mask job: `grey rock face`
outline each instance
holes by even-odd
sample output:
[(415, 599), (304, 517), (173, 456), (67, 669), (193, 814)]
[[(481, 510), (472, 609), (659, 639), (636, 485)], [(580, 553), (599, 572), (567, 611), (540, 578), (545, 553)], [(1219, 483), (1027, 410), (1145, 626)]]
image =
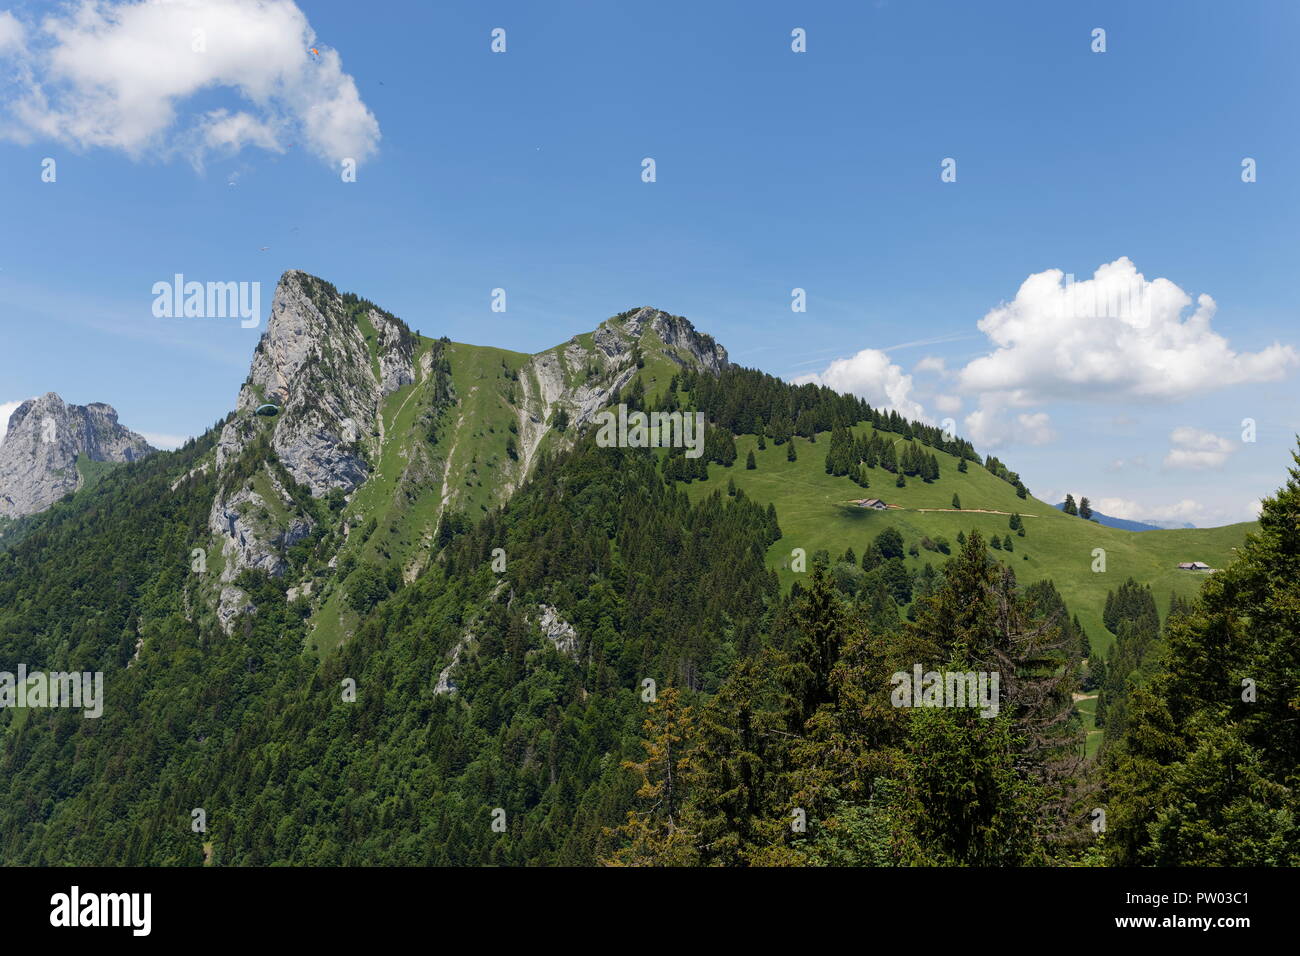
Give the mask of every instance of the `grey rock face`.
[(377, 355), (373, 356), (362, 328), (351, 316), (341, 296), (303, 272), (289, 271), (278, 282), (267, 328), (258, 346), (249, 375), (236, 405), (240, 417), (225, 426), (218, 447), (218, 467), (239, 454), (251, 433), (247, 416), (263, 402), (279, 405), (282, 411), (273, 421), (272, 448), (294, 478), (320, 497), (334, 487), (350, 491), (366, 479), (369, 469), (364, 452), (379, 453), (378, 419), (383, 397), (415, 380), (413, 341), (402, 327), (371, 308), (365, 315), (375, 333)]
[[(270, 429), (270, 449), (292, 478), (318, 498), (337, 488), (350, 493), (370, 476), (370, 464), (381, 452), (383, 438), (381, 412), (384, 397), (415, 380), (414, 339), (405, 327), (377, 309), (344, 300), (330, 285), (297, 270), (282, 275), (276, 290), (267, 327), (257, 347), (248, 378), (240, 392), (235, 418), (225, 425), (217, 443), (216, 462), (219, 473), (236, 460), (263, 429)], [(281, 553), (312, 533), (312, 522), (299, 513), (271, 467), (262, 468), (276, 502), (269, 502), (250, 487), (224, 485), (212, 504), (208, 528), (222, 540), (224, 564), (218, 614), (224, 628), (249, 607), (244, 593), (230, 584), (244, 568), (257, 568), (277, 577), (287, 569)], [(253, 415), (255, 409), (267, 403), (280, 407), (273, 419)], [(290, 512), (288, 522), (268, 519), (271, 514)]]
[[(520, 372), (521, 396), (517, 429), (519, 441), (521, 466), (518, 479), (506, 482), (510, 489), (519, 485), (530, 470), (559, 410), (563, 408), (575, 430), (588, 423), (618, 395), (637, 373), (634, 354), (639, 345), (645, 353), (654, 348), (682, 367), (694, 367), (717, 374), (730, 364), (726, 350), (706, 334), (699, 333), (687, 319), (646, 307), (602, 323), (593, 334), (594, 351), (587, 351), (576, 338), (566, 344), (533, 356)], [(594, 379), (586, 376), (594, 358), (597, 373)]]
[(223, 550), (226, 560), (222, 581), (232, 581), (240, 569), (249, 568), (261, 570), (273, 576), (282, 575), (286, 564), (279, 554), (280, 549), (291, 547), (310, 533), (312, 525), (301, 519), (293, 519), (287, 528), (273, 534), (268, 534), (265, 520), (258, 520), (258, 515), (267, 510), (267, 502), (255, 491), (241, 489), (233, 495), (215, 500), (209, 516), (209, 529), (223, 539)]
[(538, 624), (544, 637), (561, 653), (576, 659), (578, 655), (578, 636), (574, 627), (560, 617), (556, 607), (548, 605), (539, 605), (539, 609), (542, 613)]
[[(715, 374), (728, 367), (729, 361), (727, 351), (709, 335), (698, 332), (689, 320), (650, 308), (641, 308), (623, 322), (626, 329), (633, 337), (640, 338), (648, 328), (655, 333), (669, 349), (666, 354), (683, 366), (692, 363)], [(679, 350), (686, 355), (674, 354), (674, 350)]]
[(12, 413), (8, 429), (0, 446), (0, 516), (18, 517), (42, 511), (65, 495), (78, 489), (82, 482), (77, 466), (78, 456), (84, 454), (93, 461), (123, 463), (138, 460), (156, 451), (142, 437), (119, 424), (117, 412), (109, 405), (98, 403), (82, 406), (67, 403), (52, 392), (23, 403)]
[(217, 614), (220, 625), (228, 634), (235, 619), (241, 614), (255, 612), (256, 608), (247, 598), (243, 591), (228, 585), (222, 589)]

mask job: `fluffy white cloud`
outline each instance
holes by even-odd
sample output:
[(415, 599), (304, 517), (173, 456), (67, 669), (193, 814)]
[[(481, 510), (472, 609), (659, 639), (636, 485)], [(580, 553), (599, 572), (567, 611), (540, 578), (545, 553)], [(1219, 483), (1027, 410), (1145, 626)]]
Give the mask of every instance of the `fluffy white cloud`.
[(964, 424), (967, 435), (978, 447), (995, 448), (1013, 444), (1041, 445), (1051, 442), (1057, 437), (1048, 414), (1044, 412), (1022, 413), (1011, 416), (996, 402), (987, 402), (965, 417)]
[[(1243, 500), (1239, 506), (1216, 496), (1214, 504), (1207, 504), (1192, 498), (1183, 498), (1175, 502), (1150, 504), (1126, 498), (1114, 497), (1104, 497), (1091, 503), (1094, 509), (1110, 516), (1175, 527), (1190, 524), (1200, 527), (1211, 527), (1257, 519), (1261, 505), (1258, 499)], [(1194, 555), (1187, 560), (1195, 560)]]
[(794, 384), (814, 383), (827, 386), (839, 392), (850, 393), (863, 398), (876, 408), (896, 411), (902, 416), (916, 420), (927, 420), (922, 406), (911, 395), (913, 384), (911, 375), (906, 374), (898, 365), (892, 363), (885, 352), (874, 349), (864, 349), (853, 356), (832, 361), (824, 372), (809, 374), (793, 379)]
[(933, 356), (927, 356), (919, 360), (915, 366), (913, 371), (917, 374), (928, 373), (933, 373), (941, 376), (946, 374), (947, 370), (945, 360), (941, 358)]
[(7, 432), (11, 415), (25, 400), (19, 400), (5, 403), (0, 403), (0, 443), (2, 443)]
[(1221, 467), (1238, 448), (1236, 444), (1211, 432), (1191, 427), (1184, 426), (1175, 429), (1170, 435), (1171, 447), (1164, 460), (1164, 465), (1169, 468), (1176, 468), (1201, 470)]
[(933, 399), (935, 406), (941, 413), (948, 414), (954, 414), (959, 413), (963, 406), (963, 402), (960, 397), (946, 394), (938, 394)]
[[(360, 163), (375, 153), (380, 137), (379, 124), (361, 99), (337, 52), (318, 45), (307, 18), (292, 0), (77, 0), (36, 25), (24, 25), (8, 14), (0, 14), (0, 66), (13, 77), (0, 109), (0, 134), (24, 143), (42, 137), (75, 146), (117, 148), (134, 157), (182, 153), (198, 164), (210, 151), (231, 152), (250, 145), (278, 152), (299, 141), (331, 165), (349, 157)], [(239, 107), (183, 116), (184, 101), (217, 88), (234, 94)]]
[(1237, 352), (1210, 327), (1216, 306), (1211, 296), (1201, 294), (1191, 315), (1182, 317), (1193, 301), (1187, 293), (1165, 278), (1147, 281), (1126, 256), (1097, 269), (1093, 279), (1067, 284), (1057, 268), (1029, 276), (1013, 300), (990, 311), (977, 325), (996, 348), (991, 353), (971, 361), (958, 373), (961, 389), (974, 393), (1001, 393), (1009, 403), (1024, 405), (1055, 399), (1169, 401), (1228, 385), (1281, 379), (1300, 359), (1296, 349), (1276, 343), (1257, 353)]
[(162, 433), (148, 432), (139, 433), (151, 446), (163, 450), (173, 450), (180, 447), (187, 441), (189, 437)]
[(19, 20), (10, 11), (0, 11), (0, 55), (13, 50), (21, 49), (25, 43), (25, 29)]
[(1114, 497), (1107, 497), (1093, 503), (1093, 509), (1110, 516), (1134, 521), (1202, 524), (1213, 521), (1219, 517), (1219, 513), (1210, 511), (1198, 501), (1188, 498), (1169, 504), (1148, 505), (1129, 499)]

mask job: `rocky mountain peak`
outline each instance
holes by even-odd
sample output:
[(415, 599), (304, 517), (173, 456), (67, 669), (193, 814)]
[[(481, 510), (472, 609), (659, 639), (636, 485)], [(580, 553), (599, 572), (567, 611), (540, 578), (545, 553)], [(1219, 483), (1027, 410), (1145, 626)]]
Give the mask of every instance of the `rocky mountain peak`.
[(92, 461), (123, 463), (140, 459), (155, 451), (143, 437), (120, 425), (117, 411), (110, 405), (97, 403), (81, 406), (67, 403), (56, 393), (50, 392), (40, 397), (26, 401), (12, 413), (0, 450), (0, 516), (18, 517), (42, 511), (67, 494), (75, 491), (85, 482), (77, 464), (82, 454)]
[(333, 285), (299, 270), (286, 271), (277, 284), (266, 329), (257, 347), (247, 379), (237, 400), (237, 419), (224, 428), (218, 450), (218, 468), (237, 455), (253, 434), (251, 413), (264, 404), (276, 405), (280, 412), (272, 421), (274, 451), (295, 479), (320, 497), (333, 487), (350, 491), (364, 480), (368, 472), (364, 451), (377, 451), (379, 409), (385, 396), (414, 380), (415, 338), (404, 323), (366, 300), (350, 295), (340, 295)]
[[(247, 605), (245, 594), (231, 584), (243, 568), (257, 568), (278, 576), (285, 568), (283, 552), (312, 531), (313, 520), (297, 507), (273, 465), (278, 465), (317, 499), (336, 489), (349, 493), (367, 480), (384, 447), (383, 401), (389, 394), (416, 380), (416, 338), (402, 321), (374, 304), (351, 294), (340, 294), (332, 284), (298, 270), (285, 272), (277, 284), (269, 317), (238, 398), (234, 417), (223, 427), (216, 450), (216, 466), (224, 478), (209, 514), (209, 528), (221, 543), (224, 565), (218, 615), (224, 627)], [(267, 438), (275, 460), (257, 464), (252, 477), (233, 465), (259, 436)], [(275, 405), (273, 416), (256, 414), (263, 405)], [(288, 510), (289, 517), (273, 521), (271, 515)]]
[(611, 348), (622, 351), (628, 338), (645, 347), (649, 346), (662, 348), (665, 355), (682, 365), (695, 364), (701, 368), (716, 374), (729, 365), (728, 352), (708, 334), (699, 332), (689, 320), (651, 307), (641, 307), (621, 314), (601, 324), (596, 333), (597, 345), (609, 354)]

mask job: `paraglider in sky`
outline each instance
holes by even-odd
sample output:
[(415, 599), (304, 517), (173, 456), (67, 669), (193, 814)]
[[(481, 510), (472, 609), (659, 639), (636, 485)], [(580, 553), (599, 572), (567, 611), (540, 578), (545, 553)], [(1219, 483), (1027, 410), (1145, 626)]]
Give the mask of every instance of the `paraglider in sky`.
[(273, 417), (279, 413), (279, 407), (273, 404), (263, 404), (256, 409), (254, 413), (256, 415), (269, 417)]

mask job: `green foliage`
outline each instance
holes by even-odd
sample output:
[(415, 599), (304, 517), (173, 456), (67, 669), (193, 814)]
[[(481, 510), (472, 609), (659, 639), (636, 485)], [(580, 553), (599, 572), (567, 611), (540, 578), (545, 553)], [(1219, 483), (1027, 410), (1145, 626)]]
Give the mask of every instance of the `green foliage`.
[(1148, 680), (1130, 690), (1129, 714), (1121, 745), (1111, 750), (1107, 762), (1112, 809), (1106, 846), (1108, 861), (1118, 865), (1294, 866), (1300, 863), (1300, 796), (1295, 775), (1300, 764), (1300, 694), (1300, 646), (1294, 636), (1300, 632), (1300, 451), (1284, 487), (1262, 503), (1259, 532), (1250, 536), (1233, 564), (1208, 578), (1197, 601), (1169, 616), (1158, 668)]

